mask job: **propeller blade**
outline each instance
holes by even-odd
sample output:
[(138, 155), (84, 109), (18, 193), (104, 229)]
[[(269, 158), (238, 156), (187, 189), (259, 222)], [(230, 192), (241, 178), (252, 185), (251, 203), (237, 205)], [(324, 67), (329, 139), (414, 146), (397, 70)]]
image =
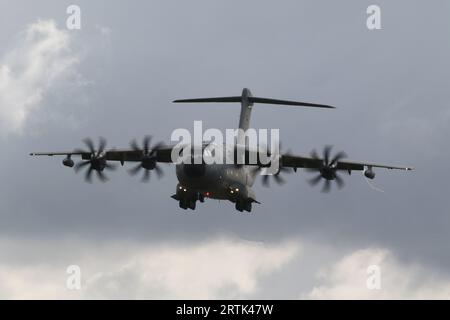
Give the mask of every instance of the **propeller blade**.
[(318, 174), (317, 176), (313, 178), (308, 180), (308, 183), (312, 186), (313, 186), (317, 185), (322, 178), (321, 174)]
[[(164, 143), (163, 142), (159, 142), (154, 146), (153, 145), (152, 150), (150, 154), (151, 155), (153, 155), (157, 150), (163, 146), (164, 146)], [(192, 153), (193, 155), (193, 152)]]
[(313, 159), (319, 159), (319, 157), (317, 152), (314, 148), (314, 150), (312, 150), (310, 154)]
[(99, 157), (104, 150), (105, 150), (107, 142), (105, 138), (101, 137), (99, 139), (99, 149), (97, 153), (97, 157)]
[(95, 153), (95, 148), (93, 142), (90, 138), (85, 138), (83, 141), (87, 146), (89, 150), (90, 153)]
[(116, 164), (106, 163), (105, 166), (105, 168), (111, 171), (115, 171), (117, 169), (117, 165)]
[(130, 147), (135, 151), (139, 151), (140, 149), (140, 148), (137, 143), (136, 139), (133, 139), (130, 144)]
[(345, 185), (345, 183), (343, 179), (337, 174), (335, 174), (335, 180), (337, 185), (339, 189), (342, 189)]
[(143, 142), (143, 146), (144, 154), (147, 155), (149, 151), (150, 141), (151, 143), (152, 137), (153, 136), (148, 135), (144, 137)]
[(87, 161), (78, 162), (75, 166), (74, 168), (75, 172), (77, 172), (82, 168), (90, 164), (90, 160), (85, 160)]
[(330, 145), (326, 145), (328, 146), (325, 146), (323, 154), (324, 158), (324, 163), (326, 166), (329, 165), (329, 157), (331, 152), (332, 146)]
[(160, 178), (164, 175), (162, 174), (164, 174), (162, 168), (161, 170), (160, 166), (156, 165), (154, 169), (159, 179)]
[(342, 152), (337, 153), (333, 158), (330, 163), (330, 167), (331, 166), (335, 164), (340, 160), (347, 157), (347, 154), (345, 152), (341, 151)]
[(93, 182), (92, 181), (92, 171), (95, 170), (91, 167), (89, 167), (85, 174), (85, 181), (89, 183)]
[(276, 174), (273, 176), (275, 180), (279, 185), (283, 185), (285, 182), (285, 180), (278, 174)]
[(145, 170), (143, 176), (141, 180), (143, 182), (148, 182), (150, 179), (150, 170)]
[(109, 180), (103, 172), (101, 171), (96, 170), (97, 176), (102, 182), (107, 182)]
[(141, 163), (138, 163), (136, 166), (128, 170), (128, 173), (133, 176), (137, 174), (141, 169), (142, 168)]
[(325, 180), (325, 182), (323, 186), (321, 191), (325, 193), (328, 193), (330, 191), (331, 187), (331, 180)]

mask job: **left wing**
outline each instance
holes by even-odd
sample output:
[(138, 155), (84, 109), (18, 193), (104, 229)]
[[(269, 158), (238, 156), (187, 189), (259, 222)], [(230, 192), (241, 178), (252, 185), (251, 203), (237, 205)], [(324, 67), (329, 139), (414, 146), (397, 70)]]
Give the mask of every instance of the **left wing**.
[[(108, 161), (119, 161), (122, 163), (129, 161), (130, 162), (134, 162), (141, 161), (143, 156), (143, 149), (112, 149), (114, 150), (103, 151), (103, 158)], [(29, 154), (32, 156), (79, 156), (85, 160), (90, 159), (93, 153), (94, 155), (97, 151), (92, 152), (79, 150), (73, 150), (75, 151), (57, 152), (34, 152)], [(174, 146), (169, 146), (165, 147), (160, 147), (156, 149), (150, 149), (149, 151), (154, 152), (157, 162), (171, 163), (171, 153)]]
[[(141, 146), (134, 139), (130, 144), (130, 149), (107, 149), (107, 144), (106, 139), (100, 138), (97, 148), (93, 141), (89, 138), (84, 139), (85, 149), (76, 149), (72, 151), (64, 152), (38, 152), (29, 154), (32, 156), (65, 156), (62, 162), (64, 166), (74, 168), (75, 172), (79, 172), (80, 169), (85, 168), (85, 180), (90, 183), (94, 172), (103, 183), (108, 180), (107, 176), (103, 172), (105, 169), (114, 171), (117, 166), (109, 162), (114, 161), (119, 161), (122, 165), (126, 162), (138, 162), (136, 166), (127, 171), (132, 175), (136, 175), (139, 171), (143, 171), (142, 181), (148, 181), (150, 178), (150, 171), (154, 170), (158, 177), (163, 176), (163, 171), (157, 164), (161, 162), (168, 163), (172, 162), (172, 154), (173, 146), (166, 146), (161, 142), (151, 146), (152, 136), (145, 136)], [(83, 160), (76, 163), (72, 158), (74, 156), (79, 156)]]

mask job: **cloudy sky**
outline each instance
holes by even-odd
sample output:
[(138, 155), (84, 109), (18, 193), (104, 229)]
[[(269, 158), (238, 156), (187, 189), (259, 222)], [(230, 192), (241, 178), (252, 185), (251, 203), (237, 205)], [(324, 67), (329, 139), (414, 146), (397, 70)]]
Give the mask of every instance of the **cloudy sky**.
[[(80, 1), (0, 1), (0, 147), (3, 155), (0, 168), (0, 298), (286, 298), (290, 299), (387, 298), (450, 298), (450, 263), (449, 162), (450, 112), (449, 108), (450, 2), (442, 0), (426, 3), (422, 1), (249, 1)], [(110, 147), (127, 147), (130, 140), (150, 134), (169, 143), (173, 128), (192, 128), (194, 120), (204, 120), (204, 127), (225, 129), (237, 126), (239, 105), (172, 105), (175, 98), (240, 94), (243, 87), (249, 87), (255, 95), (336, 105), (336, 110), (314, 110), (264, 106), (255, 106), (251, 124), (256, 128), (279, 128), (284, 147), (303, 154), (331, 143), (338, 150), (345, 150), (351, 159), (415, 166), (416, 172), (378, 171), (371, 188), (360, 172), (345, 177), (346, 188), (325, 195), (305, 182), (309, 175), (301, 171), (288, 177), (286, 185), (264, 189), (258, 181), (254, 190), (262, 204), (255, 207), (252, 215), (237, 214), (232, 203), (212, 201), (199, 205), (195, 213), (181, 211), (171, 197), (177, 184), (173, 166), (164, 166), (165, 178), (144, 184), (121, 169), (111, 174), (109, 183), (86, 184), (80, 175), (61, 165), (61, 158), (32, 158), (27, 154), (34, 151), (73, 150), (86, 137), (106, 136)], [(66, 29), (66, 8), (73, 3), (81, 7), (81, 30)], [(368, 5), (380, 5), (382, 30), (369, 31), (366, 26)], [(81, 290), (68, 290), (66, 268), (77, 264), (81, 270)], [(368, 266), (379, 266), (382, 287), (376, 291), (367, 289)]]

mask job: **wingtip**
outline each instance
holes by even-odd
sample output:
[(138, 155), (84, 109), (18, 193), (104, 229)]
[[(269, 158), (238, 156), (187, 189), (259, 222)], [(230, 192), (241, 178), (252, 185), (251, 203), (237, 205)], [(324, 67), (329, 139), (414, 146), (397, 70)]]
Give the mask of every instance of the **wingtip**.
[(320, 105), (320, 108), (331, 109), (337, 109), (337, 107), (329, 105)]

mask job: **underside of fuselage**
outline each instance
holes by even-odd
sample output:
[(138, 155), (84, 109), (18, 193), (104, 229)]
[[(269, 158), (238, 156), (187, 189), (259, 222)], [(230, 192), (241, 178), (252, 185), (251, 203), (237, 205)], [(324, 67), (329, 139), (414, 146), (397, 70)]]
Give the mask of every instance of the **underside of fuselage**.
[(172, 197), (179, 202), (181, 208), (186, 209), (195, 209), (197, 201), (203, 202), (207, 199), (226, 200), (230, 201), (236, 204), (237, 211), (251, 211), (251, 204), (256, 201), (255, 194), (251, 187), (254, 184), (255, 174), (249, 166), (240, 166), (224, 164), (208, 164), (202, 163), (200, 164), (178, 164), (176, 167), (176, 174), (179, 182), (176, 188), (176, 192)]

